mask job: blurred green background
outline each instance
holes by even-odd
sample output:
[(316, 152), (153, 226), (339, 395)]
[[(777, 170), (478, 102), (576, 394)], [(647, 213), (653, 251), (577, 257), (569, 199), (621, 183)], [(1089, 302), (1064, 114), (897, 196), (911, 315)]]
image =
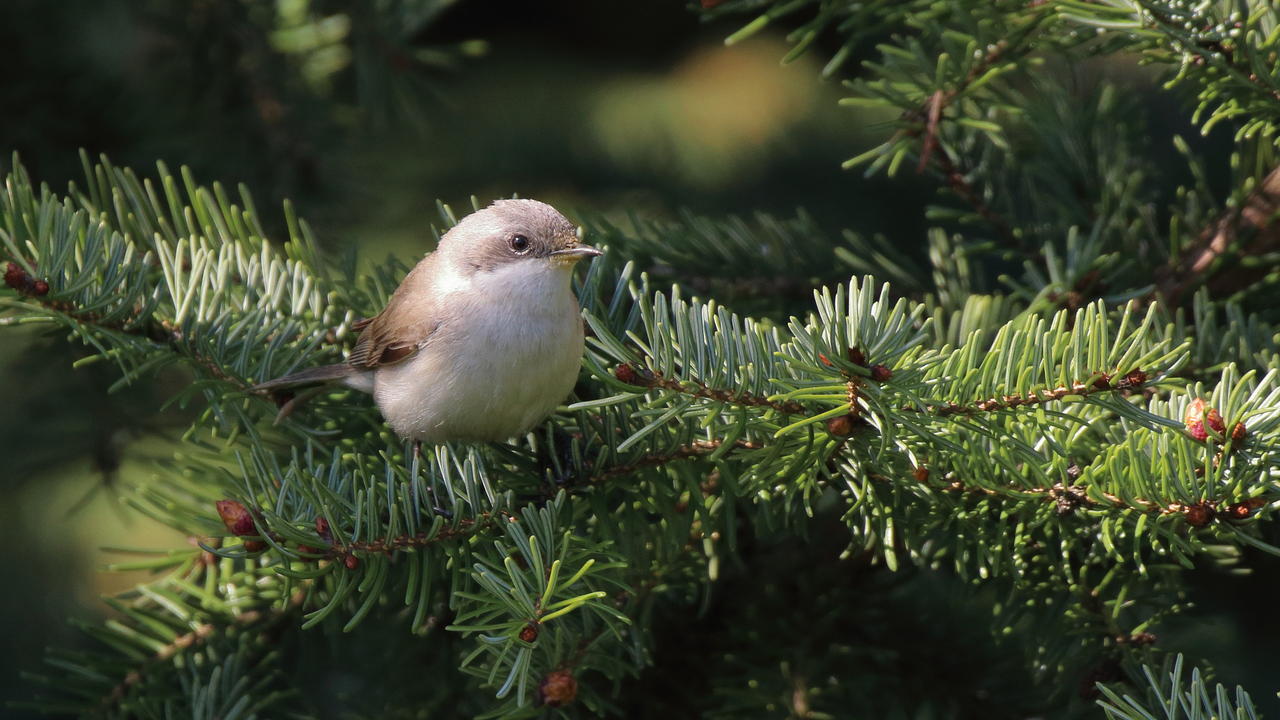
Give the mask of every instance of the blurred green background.
[[(156, 161), (189, 166), (203, 182), (247, 183), (269, 228), (280, 237), (282, 199), (292, 199), (329, 252), (355, 251), (367, 263), (394, 254), (409, 262), (428, 250), (437, 199), (466, 210), (472, 200), (517, 194), (624, 221), (629, 212), (659, 218), (686, 209), (715, 216), (765, 211), (789, 216), (803, 206), (830, 236), (847, 227), (866, 235), (881, 233), (922, 256), (931, 181), (913, 174), (867, 182), (839, 165), (883, 135), (886, 120), (837, 107), (840, 85), (819, 80), (823, 48), (783, 67), (784, 40), (769, 33), (734, 48), (722, 43), (736, 23), (705, 24), (682, 2), (517, 1), (134, 0), (5, 0), (0, 5), (0, 151), (16, 150), (33, 176), (59, 190), (80, 176), (79, 147), (148, 175)], [(138, 577), (98, 571), (121, 555), (101, 551), (109, 546), (166, 547), (188, 542), (121, 505), (120, 478), (142, 483), (174, 443), (185, 409), (161, 407), (185, 379), (177, 372), (109, 396), (114, 373), (106, 364), (71, 369), (78, 350), (58, 337), (6, 328), (0, 338), (1, 537), (15, 577), (0, 598), (0, 632), (9, 651), (0, 656), (0, 700), (25, 696), (19, 671), (37, 669), (45, 646), (80, 643), (67, 617), (87, 619), (105, 610), (96, 597), (130, 586)], [(1271, 667), (1236, 653), (1250, 631), (1275, 638), (1275, 619), (1241, 617), (1239, 609), (1258, 589), (1215, 574), (1205, 577), (1198, 601), (1212, 609), (1179, 621), (1170, 638), (1216, 663), (1226, 678), (1249, 683), (1264, 701)], [(1158, 136), (1187, 128), (1158, 126), (1181, 117), (1140, 73)]]

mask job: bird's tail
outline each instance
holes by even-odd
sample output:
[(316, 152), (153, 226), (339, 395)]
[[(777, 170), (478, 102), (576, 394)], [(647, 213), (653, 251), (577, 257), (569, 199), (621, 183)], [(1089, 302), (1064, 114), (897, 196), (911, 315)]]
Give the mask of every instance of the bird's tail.
[(266, 381), (251, 388), (251, 392), (264, 393), (307, 385), (350, 379), (361, 371), (346, 363), (339, 363), (331, 365), (310, 368), (278, 378)]

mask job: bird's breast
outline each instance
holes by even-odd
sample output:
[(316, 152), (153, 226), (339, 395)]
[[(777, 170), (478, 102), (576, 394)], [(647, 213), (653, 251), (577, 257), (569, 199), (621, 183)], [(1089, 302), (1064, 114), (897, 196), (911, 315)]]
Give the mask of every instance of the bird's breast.
[(499, 441), (527, 431), (566, 398), (577, 378), (583, 350), (582, 321), (566, 273), (488, 273), (446, 297), (441, 325), (416, 355), (406, 362), (378, 370), (374, 396), (385, 418), (401, 436), (431, 442), (446, 440)]

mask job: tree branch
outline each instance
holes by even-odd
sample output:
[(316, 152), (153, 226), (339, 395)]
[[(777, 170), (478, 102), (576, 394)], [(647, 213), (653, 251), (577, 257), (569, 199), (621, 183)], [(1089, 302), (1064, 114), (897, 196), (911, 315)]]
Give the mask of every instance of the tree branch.
[[(1280, 209), (1280, 166), (1271, 171), (1245, 200), (1242, 207), (1228, 212), (1202, 231), (1198, 241), (1184, 249), (1179, 257), (1171, 259), (1170, 265), (1157, 272), (1157, 285), (1159, 293), (1170, 305), (1176, 305), (1187, 292), (1203, 282), (1216, 261), (1234, 251), (1241, 256), (1254, 256), (1280, 250), (1280, 223), (1273, 222)], [(1270, 268), (1237, 268), (1228, 276), (1209, 281), (1212, 289), (1219, 291), (1228, 291), (1245, 287), (1268, 272)], [(1241, 234), (1253, 233), (1251, 240), (1243, 245), (1238, 244)]]

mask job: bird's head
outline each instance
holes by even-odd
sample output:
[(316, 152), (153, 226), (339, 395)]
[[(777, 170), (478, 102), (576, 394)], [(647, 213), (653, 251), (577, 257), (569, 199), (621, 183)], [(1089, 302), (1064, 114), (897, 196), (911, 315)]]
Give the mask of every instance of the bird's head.
[(471, 273), (491, 271), (512, 266), (517, 263), (538, 263), (544, 268), (555, 268), (568, 272), (582, 259), (602, 255), (600, 250), (580, 242), (578, 228), (549, 204), (529, 199), (498, 200), (488, 207), (466, 216), (442, 238), (439, 249), (459, 268)]

